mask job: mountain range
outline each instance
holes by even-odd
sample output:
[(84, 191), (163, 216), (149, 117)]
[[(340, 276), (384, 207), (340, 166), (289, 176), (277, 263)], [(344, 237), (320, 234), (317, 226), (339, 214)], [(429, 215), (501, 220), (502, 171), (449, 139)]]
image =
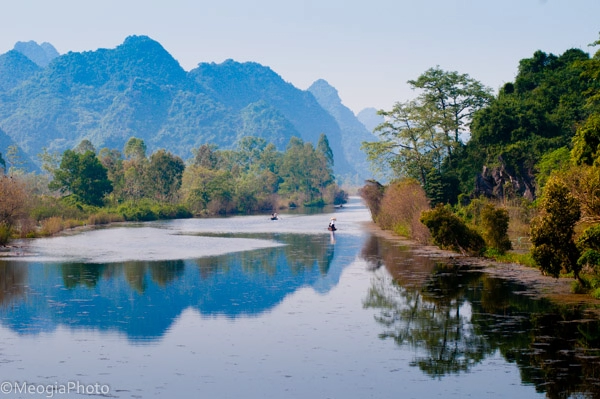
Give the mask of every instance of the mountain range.
[[(9, 145), (18, 145), (24, 164), (37, 165), (37, 155), (46, 149), (50, 152), (60, 152), (75, 147), (82, 139), (89, 139), (97, 149), (104, 147), (122, 149), (130, 137), (142, 138), (151, 152), (163, 148), (185, 159), (192, 157), (191, 150), (207, 143), (217, 145), (220, 149), (234, 148), (239, 138), (250, 135), (261, 137), (283, 151), (292, 135), (316, 145), (320, 134), (326, 133), (334, 155), (334, 171), (342, 181), (357, 185), (370, 176), (365, 154), (360, 150), (361, 141), (372, 141), (377, 139), (342, 102), (336, 89), (323, 80), (318, 80), (307, 90), (298, 89), (268, 67), (252, 62), (225, 61), (221, 63), (202, 63), (188, 72), (157, 42), (146, 36), (129, 36), (116, 48), (82, 52), (69, 52), (60, 56), (50, 43), (18, 42), (14, 49), (0, 56), (0, 150), (4, 155)], [(372, 120), (374, 112), (364, 110), (363, 120)]]

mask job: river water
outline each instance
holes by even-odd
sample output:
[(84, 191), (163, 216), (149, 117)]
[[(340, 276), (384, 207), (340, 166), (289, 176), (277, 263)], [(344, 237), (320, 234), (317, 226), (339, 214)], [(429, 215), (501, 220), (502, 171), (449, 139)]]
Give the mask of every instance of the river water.
[[(370, 233), (364, 226), (370, 214), (356, 198), (346, 207), (319, 214), (285, 214), (275, 222), (264, 216), (180, 220), (121, 225), (52, 238), (19, 242), (20, 256), (0, 260), (0, 398), (56, 397), (69, 398), (96, 396), (123, 398), (478, 398), (597, 397), (600, 392), (600, 330), (597, 320), (588, 316), (584, 308), (562, 306), (527, 296), (526, 288), (465, 266), (444, 264)], [(333, 235), (325, 229), (330, 217), (336, 216), (338, 231)]]

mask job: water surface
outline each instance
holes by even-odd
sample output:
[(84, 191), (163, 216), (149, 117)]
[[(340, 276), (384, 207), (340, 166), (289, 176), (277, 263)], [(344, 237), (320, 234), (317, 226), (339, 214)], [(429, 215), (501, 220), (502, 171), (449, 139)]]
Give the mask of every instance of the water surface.
[[(274, 222), (263, 216), (181, 220), (124, 225), (67, 236), (22, 243), (24, 256), (0, 261), (0, 380), (34, 384), (99, 383), (111, 387), (109, 396), (123, 398), (173, 397), (248, 398), (336, 398), (511, 397), (516, 398), (597, 396), (600, 329), (582, 308), (565, 308), (520, 294), (525, 288), (460, 265), (445, 265), (369, 233), (363, 228), (370, 215), (356, 199), (348, 207), (321, 214), (289, 214)], [(339, 230), (334, 236), (325, 230), (332, 213), (337, 217)], [(32, 397), (28, 394), (12, 394), (5, 397)], [(54, 397), (82, 397), (78, 393)]]

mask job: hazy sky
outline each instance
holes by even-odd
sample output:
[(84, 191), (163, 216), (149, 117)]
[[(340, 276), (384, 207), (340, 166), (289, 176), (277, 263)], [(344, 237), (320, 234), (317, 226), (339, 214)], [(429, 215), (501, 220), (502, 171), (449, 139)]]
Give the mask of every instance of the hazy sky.
[(519, 60), (530, 57), (538, 49), (558, 55), (570, 48), (580, 48), (592, 54), (600, 47), (590, 48), (588, 44), (600, 38), (600, 0), (293, 0), (51, 0), (18, 0), (3, 3), (0, 18), (0, 54), (9, 51), (17, 41), (49, 42), (61, 53), (117, 47), (128, 35), (146, 35), (159, 42), (188, 71), (201, 62), (221, 62), (230, 58), (240, 62), (253, 61), (269, 67), (299, 89), (305, 89), (321, 77), (337, 88), (343, 103), (355, 112), (367, 107), (390, 109), (395, 102), (408, 100), (415, 97), (406, 82), (417, 77), (426, 70), (437, 65), (444, 69), (468, 74), (496, 91), (506, 82), (514, 80)]

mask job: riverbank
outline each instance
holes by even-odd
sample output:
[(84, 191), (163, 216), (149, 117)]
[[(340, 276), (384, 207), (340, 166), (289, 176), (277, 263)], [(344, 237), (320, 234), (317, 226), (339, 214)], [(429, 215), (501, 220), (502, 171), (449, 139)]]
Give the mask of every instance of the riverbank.
[(414, 255), (432, 258), (445, 263), (458, 264), (469, 266), (476, 268), (494, 277), (518, 282), (528, 287), (527, 292), (520, 293), (535, 298), (545, 298), (558, 303), (576, 306), (581, 305), (587, 306), (600, 318), (600, 301), (586, 294), (573, 294), (571, 287), (574, 280), (570, 278), (556, 278), (545, 276), (537, 269), (514, 263), (504, 263), (484, 258), (463, 255), (455, 252), (444, 250), (432, 245), (424, 245), (380, 228), (374, 222), (366, 222), (363, 227), (373, 234), (397, 243), (411, 251)]

